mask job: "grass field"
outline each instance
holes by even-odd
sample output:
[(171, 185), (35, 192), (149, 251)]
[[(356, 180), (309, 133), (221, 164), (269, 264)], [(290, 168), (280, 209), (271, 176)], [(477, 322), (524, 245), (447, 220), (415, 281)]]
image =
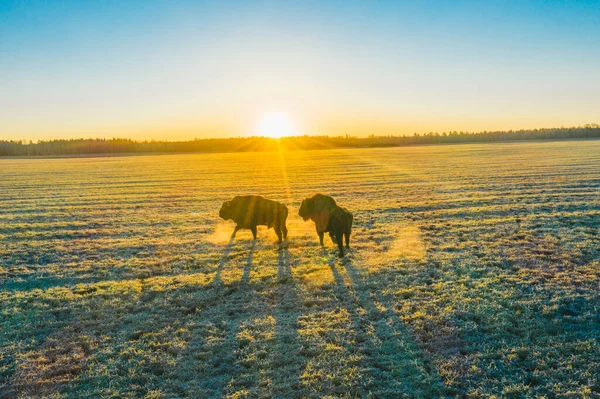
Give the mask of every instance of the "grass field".
[[(438, 397), (503, 398), (600, 398), (600, 141), (575, 141), (268, 153), (167, 155), (122, 157), (0, 160), (0, 398), (16, 397), (281, 398), (431, 398)], [(220, 204), (235, 195), (255, 193), (286, 203), (290, 209), (288, 241), (278, 250), (274, 231), (260, 227), (256, 243), (245, 229), (231, 242), (232, 223), (218, 219)], [(312, 222), (303, 222), (297, 215), (300, 200), (317, 192), (331, 195), (355, 214), (352, 248), (345, 259), (339, 259), (329, 237), (321, 249)]]

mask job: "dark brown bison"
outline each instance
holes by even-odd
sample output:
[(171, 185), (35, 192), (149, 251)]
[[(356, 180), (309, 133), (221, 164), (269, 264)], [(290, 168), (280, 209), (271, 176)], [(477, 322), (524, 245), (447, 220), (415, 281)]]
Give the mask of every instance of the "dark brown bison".
[(299, 215), (306, 221), (311, 218), (315, 223), (316, 229), (321, 245), (323, 245), (324, 232), (328, 232), (333, 242), (338, 244), (339, 249), (339, 255), (344, 257), (343, 238), (345, 237), (346, 248), (349, 248), (351, 230), (353, 219), (353, 215), (346, 209), (338, 206), (332, 197), (320, 194), (317, 194), (312, 197), (303, 200), (299, 210)]
[(287, 237), (287, 232), (286, 221), (288, 214), (288, 209), (285, 205), (278, 202), (266, 199), (261, 196), (236, 196), (232, 200), (224, 202), (219, 212), (219, 216), (225, 220), (232, 220), (237, 224), (231, 237), (234, 237), (236, 233), (239, 229), (250, 229), (255, 240), (257, 236), (257, 225), (264, 225), (269, 228), (273, 227), (279, 239), (280, 244), (282, 241), (282, 232), (284, 238)]

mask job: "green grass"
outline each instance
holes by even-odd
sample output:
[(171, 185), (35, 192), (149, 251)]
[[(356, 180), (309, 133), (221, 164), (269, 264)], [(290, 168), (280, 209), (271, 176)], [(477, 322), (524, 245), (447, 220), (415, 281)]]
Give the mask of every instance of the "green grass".
[[(59, 159), (0, 159), (0, 398), (14, 397), (279, 398), (416, 398), (449, 397), (486, 398), (592, 398), (600, 396), (600, 299), (600, 141), (498, 144), (294, 152)], [(282, 201), (290, 207), (289, 237), (282, 250), (277, 248), (275, 232), (259, 227), (259, 239), (253, 244), (250, 231), (240, 231), (233, 242), (228, 241), (234, 225), (217, 218), (221, 203), (235, 195), (252, 193)], [(296, 214), (301, 199), (318, 192), (329, 194), (356, 215), (351, 251), (340, 261), (330, 240), (321, 249), (312, 222), (303, 222)]]

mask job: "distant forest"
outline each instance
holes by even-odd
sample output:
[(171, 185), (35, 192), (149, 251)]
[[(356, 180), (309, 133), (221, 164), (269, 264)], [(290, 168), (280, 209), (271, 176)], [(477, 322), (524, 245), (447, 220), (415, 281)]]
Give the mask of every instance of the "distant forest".
[(123, 153), (172, 153), (201, 152), (205, 153), (286, 150), (301, 150), (339, 148), (387, 147), (429, 144), (493, 142), (529, 140), (584, 139), (591, 138), (600, 138), (600, 125), (592, 124), (578, 127), (501, 131), (472, 133), (464, 132), (434, 133), (397, 136), (371, 136), (361, 138), (352, 136), (307, 136), (285, 137), (278, 139), (259, 137), (248, 137), (209, 139), (197, 139), (190, 141), (136, 141), (129, 139), (65, 139), (35, 142), (15, 141), (0, 141), (0, 156), (48, 156)]

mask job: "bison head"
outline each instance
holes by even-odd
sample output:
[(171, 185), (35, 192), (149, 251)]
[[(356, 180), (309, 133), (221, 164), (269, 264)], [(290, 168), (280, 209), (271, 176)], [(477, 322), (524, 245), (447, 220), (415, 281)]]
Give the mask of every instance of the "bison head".
[(230, 201), (225, 201), (222, 206), (219, 212), (219, 216), (224, 220), (228, 220), (232, 218), (232, 202)]
[(299, 216), (301, 216), (305, 222), (306, 221), (312, 216), (312, 200), (311, 198), (307, 198), (302, 201), (299, 211)]

